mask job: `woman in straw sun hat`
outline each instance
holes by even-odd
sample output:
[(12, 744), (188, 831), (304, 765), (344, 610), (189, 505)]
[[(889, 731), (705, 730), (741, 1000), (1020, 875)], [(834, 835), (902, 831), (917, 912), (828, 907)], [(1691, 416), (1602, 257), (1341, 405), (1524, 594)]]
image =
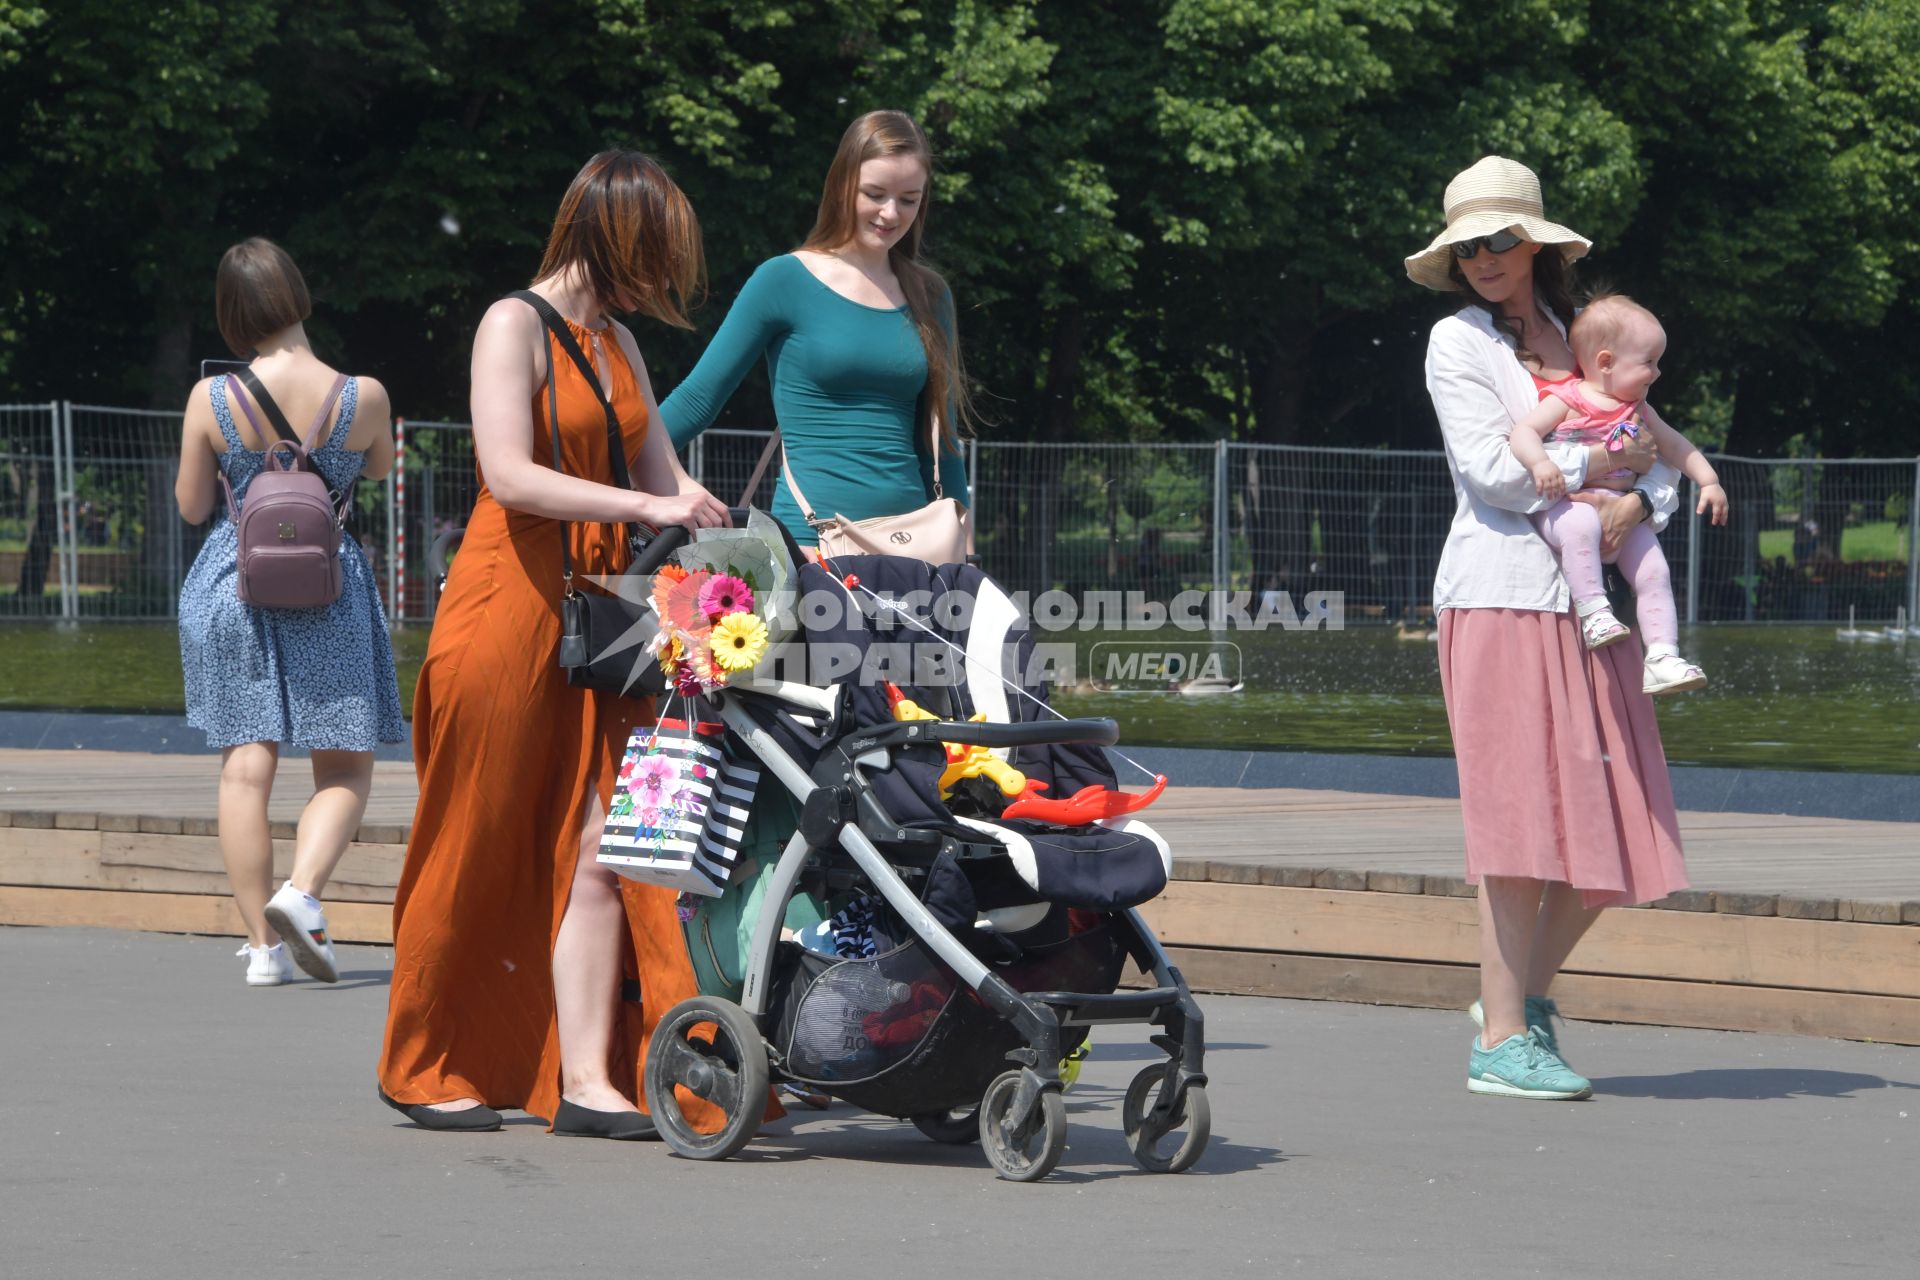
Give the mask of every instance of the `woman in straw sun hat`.
[[(1442, 683), (1458, 767), (1469, 880), (1480, 883), (1481, 997), (1472, 1010), (1484, 1028), (1471, 1049), (1468, 1088), (1477, 1093), (1567, 1100), (1591, 1095), (1591, 1085), (1560, 1058), (1550, 984), (1602, 907), (1656, 900), (1686, 885), (1673, 800), (1651, 699), (1643, 690), (1639, 639), (1587, 650), (1554, 554), (1527, 517), (1548, 504), (1507, 444), (1512, 426), (1536, 406), (1544, 388), (1577, 372), (1565, 333), (1574, 318), (1570, 266), (1591, 247), (1585, 237), (1546, 218), (1536, 174), (1516, 161), (1490, 155), (1454, 178), (1445, 192), (1446, 226), (1425, 249), (1405, 260), (1409, 278), (1431, 289), (1464, 293), (1466, 306), (1433, 326), (1425, 374), (1456, 487), (1457, 508), (1434, 583)], [(1608, 551), (1642, 519), (1659, 528), (1676, 506), (1675, 475), (1641, 438), (1622, 451), (1558, 441), (1545, 446), (1569, 489), (1607, 486), (1606, 474), (1624, 467), (1640, 478), (1613, 484), (1632, 491), (1597, 500)]]

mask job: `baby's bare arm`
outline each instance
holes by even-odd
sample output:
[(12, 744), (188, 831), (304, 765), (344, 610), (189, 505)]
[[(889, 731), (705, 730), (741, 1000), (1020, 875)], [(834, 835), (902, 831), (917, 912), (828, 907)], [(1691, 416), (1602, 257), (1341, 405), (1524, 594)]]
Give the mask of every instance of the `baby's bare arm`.
[(1516, 458), (1529, 467), (1548, 462), (1542, 443), (1573, 411), (1559, 398), (1548, 396), (1514, 425), (1509, 436), (1509, 445)]
[(1661, 459), (1681, 471), (1701, 487), (1720, 483), (1719, 477), (1703, 453), (1683, 435), (1666, 423), (1651, 406), (1642, 404), (1643, 418), (1653, 436), (1653, 442)]
[(1532, 475), (1536, 491), (1541, 497), (1554, 502), (1566, 495), (1566, 478), (1558, 466), (1548, 459), (1543, 446), (1544, 439), (1572, 410), (1561, 401), (1550, 396), (1515, 424), (1508, 435), (1510, 450)]

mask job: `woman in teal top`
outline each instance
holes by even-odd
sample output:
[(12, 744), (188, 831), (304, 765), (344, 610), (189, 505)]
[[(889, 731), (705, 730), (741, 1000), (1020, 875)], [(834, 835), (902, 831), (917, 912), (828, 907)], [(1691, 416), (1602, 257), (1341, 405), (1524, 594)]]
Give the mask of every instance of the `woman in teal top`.
[[(753, 273), (692, 373), (659, 407), (677, 448), (708, 428), (754, 362), (765, 354), (789, 466), (815, 516), (858, 520), (909, 512), (934, 499), (933, 432), (939, 431), (938, 481), (942, 495), (972, 505), (956, 427), (969, 411), (950, 293), (939, 275), (918, 260), (931, 167), (926, 140), (909, 116), (888, 110), (860, 117), (845, 133), (829, 170), (816, 224), (802, 249), (770, 259)], [(776, 488), (772, 511), (804, 545), (818, 542), (783, 478)]]

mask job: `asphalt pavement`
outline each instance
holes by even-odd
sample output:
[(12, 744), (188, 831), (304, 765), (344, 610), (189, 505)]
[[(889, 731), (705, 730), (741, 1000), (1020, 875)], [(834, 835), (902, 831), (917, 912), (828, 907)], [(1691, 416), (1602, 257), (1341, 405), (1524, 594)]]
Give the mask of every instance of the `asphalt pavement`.
[(1154, 1052), (1136, 1029), (1106, 1028), (1069, 1103), (1071, 1146), (1055, 1175), (1034, 1186), (996, 1181), (977, 1147), (938, 1147), (906, 1124), (837, 1107), (776, 1122), (732, 1162), (676, 1159), (661, 1145), (554, 1138), (525, 1116), (488, 1135), (419, 1132), (373, 1097), (390, 953), (377, 947), (342, 948), (342, 982), (249, 990), (232, 940), (93, 931), (0, 928), (0, 1277), (343, 1277), (702, 1276), (723, 1278), (1019, 1276), (1604, 1277), (1914, 1277), (1920, 1252), (1920, 1049), (1797, 1038), (1576, 1023), (1562, 1031), (1567, 1054), (1597, 1085), (1589, 1103), (1536, 1103), (1471, 1096), (1463, 1086), (1471, 1026), (1461, 1013), (1245, 998), (1207, 998), (1214, 1141), (1187, 1175), (1150, 1175), (1134, 1167), (1120, 1133), (1120, 1094)]

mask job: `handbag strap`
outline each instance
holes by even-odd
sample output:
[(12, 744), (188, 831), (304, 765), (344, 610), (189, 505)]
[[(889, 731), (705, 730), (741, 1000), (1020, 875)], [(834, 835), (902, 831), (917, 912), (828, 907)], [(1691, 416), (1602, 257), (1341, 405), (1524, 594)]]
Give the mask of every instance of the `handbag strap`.
[[(251, 369), (243, 369), (237, 375), (245, 385), (245, 391), (229, 382), (230, 399), (237, 401), (256, 434), (264, 439), (268, 435), (249, 400), (248, 390), (283, 442), (293, 444), (303, 456), (314, 450), (321, 430), (331, 421), (334, 410), (348, 378), (346, 374), (337, 374), (304, 439), (294, 433), (283, 412)], [(270, 443), (268, 452), (275, 446)]]
[[(297, 464), (314, 469), (309, 456), (322, 428), (328, 424), (349, 376), (338, 372), (304, 440), (294, 434), (283, 413), (252, 370), (248, 367), (236, 374), (247, 386), (282, 439), (269, 443), (266, 451), (269, 462), (283, 444), (292, 446)], [(262, 427), (247, 394), (229, 378), (227, 386), (230, 400), (238, 403), (256, 434), (264, 439), (267, 433)], [(344, 494), (329, 493), (337, 499), (336, 524), (343, 528), (358, 478), (348, 483)], [(223, 467), (219, 472), (230, 515), (237, 519), (239, 508), (230, 482)]]
[[(565, 350), (600, 404), (607, 421), (609, 469), (613, 487), (632, 489), (616, 410), (604, 392), (599, 375), (557, 312), (548, 301), (530, 290), (518, 290), (508, 295), (529, 304), (541, 319), (550, 339), (547, 343), (547, 389), (553, 469), (565, 475), (558, 422), (557, 395), (553, 351), (555, 341)], [(569, 521), (559, 519), (564, 594), (573, 595)], [(632, 536), (622, 522), (623, 541)]]
[(742, 508), (747, 507), (755, 495), (768, 467), (773, 454), (779, 445), (781, 432), (777, 425), (761, 454), (742, 492), (741, 498), (735, 505)]
[[(281, 409), (249, 365), (241, 368), (236, 374), (280, 437), (297, 444), (301, 442)], [(247, 417), (258, 435), (264, 439), (268, 436), (249, 404), (245, 393), (239, 393), (238, 398)]]
[[(796, 482), (792, 472), (781, 432), (777, 429), (769, 442), (740, 505), (744, 505), (755, 489), (773, 448), (778, 444), (781, 452), (783, 477), (807, 524), (817, 529), (825, 522), (818, 519)], [(943, 499), (943, 486), (939, 477), (939, 425), (937, 419), (930, 419), (930, 465), (933, 478), (933, 502)]]
[[(610, 472), (614, 487), (632, 489), (617, 411), (604, 390), (599, 374), (560, 315), (547, 300), (530, 290), (519, 290), (509, 295), (527, 302), (539, 314), (545, 326), (569, 357), (587, 384), (601, 408), (607, 424)], [(552, 370), (550, 350), (549, 355), (549, 386)]]

